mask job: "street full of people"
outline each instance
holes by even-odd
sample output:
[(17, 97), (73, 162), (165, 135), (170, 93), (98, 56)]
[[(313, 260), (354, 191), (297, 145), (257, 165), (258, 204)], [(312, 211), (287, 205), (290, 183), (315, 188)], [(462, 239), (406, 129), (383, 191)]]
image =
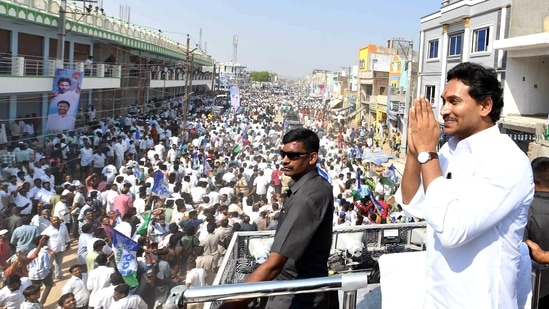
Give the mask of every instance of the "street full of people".
[[(380, 153), (383, 145), (365, 140), (378, 140), (375, 129), (334, 127), (322, 102), (307, 99), (307, 95), (297, 90), (276, 94), (266, 89), (241, 90), (241, 101), (238, 107), (219, 99), (216, 93), (194, 94), (187, 109), (181, 96), (147, 104), (120, 118), (90, 119), (85, 129), (63, 131), (42, 140), (14, 138), (4, 143), (5, 151), (1, 154), (0, 207), (0, 262), (3, 272), (4, 287), (0, 291), (0, 306), (7, 308), (39, 308), (46, 303), (51, 290), (62, 277), (69, 277), (58, 300), (59, 308), (156, 308), (164, 303), (171, 288), (177, 285), (200, 286), (212, 284), (234, 232), (276, 230), (292, 234), (296, 220), (309, 220), (317, 210), (315, 205), (303, 213), (294, 213), (292, 205), (301, 201), (296, 185), (311, 177), (327, 188), (323, 203), (322, 233), (312, 225), (306, 233), (318, 240), (331, 238), (331, 228), (420, 220), (406, 215), (395, 201), (393, 195), (400, 183), (393, 165), (365, 159), (371, 153)], [(288, 278), (304, 275), (284, 267), (283, 261), (291, 260), (297, 263), (303, 259), (293, 248), (308, 245), (276, 243), (265, 266), (276, 256), (278, 269)], [(135, 256), (135, 270), (125, 269), (117, 258), (121, 242), (135, 244), (135, 250), (126, 253)], [(304, 127), (286, 133), (282, 118), (289, 113), (297, 114)], [(309, 272), (307, 276), (325, 275), (327, 255), (316, 260), (322, 271)], [(76, 246), (76, 260), (66, 264), (66, 253), (72, 246)], [(249, 280), (265, 280), (275, 278), (271, 275)], [(183, 110), (188, 110), (187, 121), (183, 121)]]

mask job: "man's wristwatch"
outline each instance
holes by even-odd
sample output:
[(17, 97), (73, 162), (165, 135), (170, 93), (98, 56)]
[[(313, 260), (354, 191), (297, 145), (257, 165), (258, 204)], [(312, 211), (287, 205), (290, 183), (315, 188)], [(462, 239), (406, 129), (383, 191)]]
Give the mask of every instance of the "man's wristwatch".
[(417, 158), (419, 163), (422, 164), (426, 163), (429, 161), (433, 159), (438, 158), (438, 154), (435, 152), (422, 151), (418, 153), (418, 157)]

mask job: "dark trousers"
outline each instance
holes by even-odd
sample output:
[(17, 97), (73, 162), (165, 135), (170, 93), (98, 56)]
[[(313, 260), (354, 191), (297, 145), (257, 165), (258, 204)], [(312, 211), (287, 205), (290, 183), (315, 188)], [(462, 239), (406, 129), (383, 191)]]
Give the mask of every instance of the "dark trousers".
[(41, 296), (40, 303), (43, 305), (47, 299), (48, 296), (53, 286), (53, 275), (51, 271), (50, 272), (44, 279), (40, 280), (31, 280), (32, 284), (34, 285), (41, 286), (43, 282), (45, 288)]

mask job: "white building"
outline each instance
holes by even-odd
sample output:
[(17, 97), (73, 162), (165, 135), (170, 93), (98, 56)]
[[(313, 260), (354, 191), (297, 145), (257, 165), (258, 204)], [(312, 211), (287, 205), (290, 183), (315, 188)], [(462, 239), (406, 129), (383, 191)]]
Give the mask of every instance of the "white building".
[(494, 49), (494, 41), (508, 38), (511, 0), (447, 0), (443, 2), (440, 10), (421, 18), (420, 37), (420, 50), (417, 95), (423, 95), (430, 100), (435, 113), (439, 118), (442, 101), (440, 97), (446, 83), (446, 72), (458, 64), (464, 62), (473, 62), (490, 67), (495, 67), (501, 79), (505, 78), (506, 67), (504, 51)]
[(500, 124), (513, 137), (528, 151), (531, 158), (549, 155), (549, 144), (546, 139), (546, 131), (549, 108), (549, 90), (546, 86), (549, 82), (549, 2), (545, 0), (513, 0), (509, 26), (509, 36), (504, 39), (500, 39), (494, 42), (494, 49), (507, 53), (506, 62), (507, 68), (504, 83), (505, 106)]

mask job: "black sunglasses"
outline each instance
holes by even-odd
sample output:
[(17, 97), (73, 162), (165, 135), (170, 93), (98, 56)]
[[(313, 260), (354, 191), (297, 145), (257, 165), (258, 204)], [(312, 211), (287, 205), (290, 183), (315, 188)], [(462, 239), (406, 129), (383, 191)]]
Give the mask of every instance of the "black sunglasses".
[(280, 150), (280, 154), (283, 160), (286, 155), (291, 161), (298, 160), (302, 155), (306, 155), (311, 153), (309, 152), (302, 152), (304, 153), (298, 152), (286, 152), (282, 150)]

